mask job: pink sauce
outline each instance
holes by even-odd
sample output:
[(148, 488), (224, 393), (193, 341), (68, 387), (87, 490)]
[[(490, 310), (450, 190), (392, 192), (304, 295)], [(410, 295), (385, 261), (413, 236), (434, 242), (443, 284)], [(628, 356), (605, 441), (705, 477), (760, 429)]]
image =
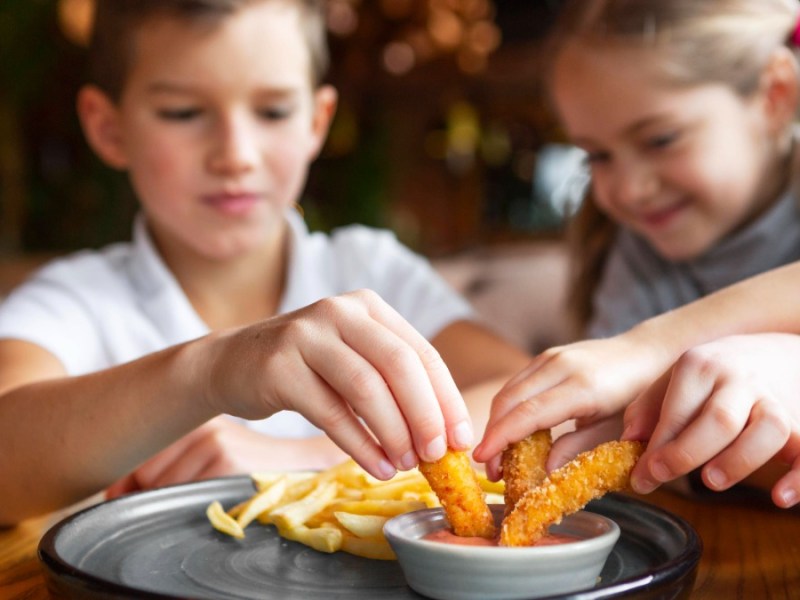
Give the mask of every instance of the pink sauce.
[[(486, 547), (498, 546), (498, 539), (489, 539), (478, 537), (464, 537), (456, 536), (453, 532), (448, 529), (441, 529), (425, 535), (422, 539), (443, 543), (472, 546), (488, 546)], [(534, 546), (543, 546), (563, 544), (579, 541), (580, 537), (560, 534), (549, 534), (537, 542)]]

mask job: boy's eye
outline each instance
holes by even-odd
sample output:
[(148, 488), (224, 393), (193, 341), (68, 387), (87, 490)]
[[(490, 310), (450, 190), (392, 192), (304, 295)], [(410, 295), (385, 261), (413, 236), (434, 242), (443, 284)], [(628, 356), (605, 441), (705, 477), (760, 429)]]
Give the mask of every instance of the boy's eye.
[(194, 108), (188, 107), (186, 108), (179, 108), (161, 109), (157, 111), (159, 117), (166, 120), (179, 121), (188, 121), (201, 114), (201, 110), (198, 108)]
[(258, 109), (257, 111), (260, 117), (267, 120), (273, 120), (275, 121), (287, 119), (293, 114), (293, 108), (288, 106), (272, 106)]

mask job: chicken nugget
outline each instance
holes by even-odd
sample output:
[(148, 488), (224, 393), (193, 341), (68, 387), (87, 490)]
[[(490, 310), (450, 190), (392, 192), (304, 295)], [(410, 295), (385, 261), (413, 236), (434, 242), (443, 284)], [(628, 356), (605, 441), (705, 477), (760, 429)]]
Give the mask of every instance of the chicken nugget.
[(533, 433), (527, 437), (509, 446), (502, 454), (502, 471), (505, 484), (504, 498), (505, 502), (505, 514), (509, 514), (520, 499), (529, 489), (537, 486), (544, 480), (547, 475), (545, 464), (552, 445), (552, 438), (550, 430), (542, 430)]
[(421, 462), (418, 467), (439, 499), (455, 535), (465, 537), (474, 537), (493, 538), (496, 533), (495, 523), (469, 458), (465, 452), (448, 450), (444, 457), (434, 462)]
[(585, 506), (588, 502), (609, 492), (628, 488), (630, 473), (644, 450), (644, 443), (631, 441), (613, 441), (599, 445), (594, 449), (583, 453), (562, 467), (554, 471), (538, 486), (526, 492), (511, 513), (504, 518), (501, 526), (500, 546), (530, 546), (546, 535), (550, 525), (561, 522), (564, 515), (576, 512)]

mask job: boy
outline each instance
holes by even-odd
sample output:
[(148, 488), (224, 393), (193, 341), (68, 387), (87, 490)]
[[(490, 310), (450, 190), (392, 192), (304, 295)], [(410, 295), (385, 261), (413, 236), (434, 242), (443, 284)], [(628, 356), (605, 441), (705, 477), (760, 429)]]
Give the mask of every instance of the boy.
[[(441, 456), (447, 447), (466, 448), (473, 442), (471, 420), (458, 389), (508, 376), (527, 362), (525, 355), (469, 321), (469, 308), (438, 279), (426, 263), (397, 244), (392, 235), (353, 227), (329, 237), (310, 233), (292, 209), (302, 189), (308, 167), (322, 145), (337, 102), (335, 90), (320, 83), (325, 65), (323, 3), (310, 0), (99, 0), (92, 51), (95, 58), (93, 81), (79, 92), (78, 110), (89, 144), (108, 165), (127, 171), (142, 207), (132, 242), (72, 256), (48, 266), (8, 298), (0, 310), (0, 479), (14, 482), (0, 500), (0, 525), (77, 501), (115, 482), (111, 494), (178, 482), (263, 469), (326, 467), (342, 458), (334, 442), (378, 478)], [(222, 414), (268, 420), (245, 424)]]

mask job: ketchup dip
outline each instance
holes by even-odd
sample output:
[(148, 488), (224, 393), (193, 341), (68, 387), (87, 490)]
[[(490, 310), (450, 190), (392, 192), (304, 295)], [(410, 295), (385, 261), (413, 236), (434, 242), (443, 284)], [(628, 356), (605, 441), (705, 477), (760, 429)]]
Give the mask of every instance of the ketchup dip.
[[(463, 537), (455, 535), (450, 529), (440, 529), (427, 534), (421, 539), (435, 542), (459, 545), (497, 547), (498, 545), (498, 539), (489, 539), (478, 537)], [(534, 546), (544, 546), (564, 544), (579, 541), (583, 538), (561, 534), (549, 534), (537, 542)]]

